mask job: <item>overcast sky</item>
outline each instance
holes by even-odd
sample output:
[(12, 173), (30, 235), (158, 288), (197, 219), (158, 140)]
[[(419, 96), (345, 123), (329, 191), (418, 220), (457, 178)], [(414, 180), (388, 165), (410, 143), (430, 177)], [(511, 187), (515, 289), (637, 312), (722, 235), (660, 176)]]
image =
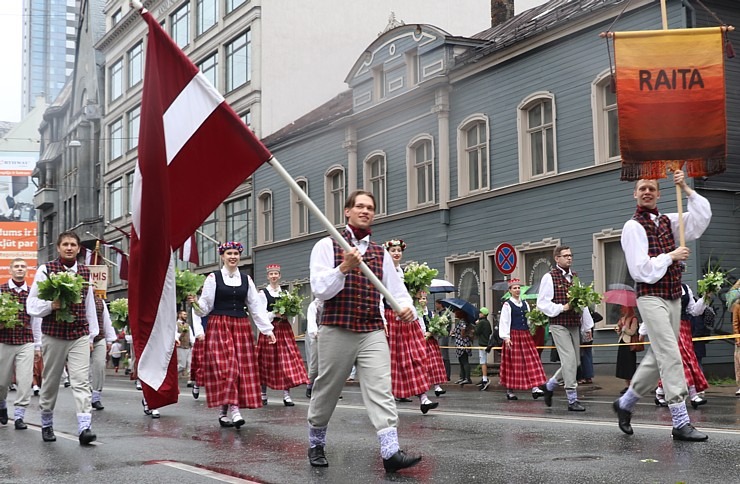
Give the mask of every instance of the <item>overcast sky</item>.
[(0, 113), (0, 121), (11, 121), (16, 122), (20, 120), (21, 110), (21, 81), (22, 59), (22, 0), (0, 0), (0, 66), (2, 70), (0, 77)]

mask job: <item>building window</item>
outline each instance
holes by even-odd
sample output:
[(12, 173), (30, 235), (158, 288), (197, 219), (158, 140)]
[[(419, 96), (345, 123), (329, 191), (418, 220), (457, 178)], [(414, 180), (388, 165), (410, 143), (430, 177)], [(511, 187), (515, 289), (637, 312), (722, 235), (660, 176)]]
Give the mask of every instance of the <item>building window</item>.
[(435, 174), (433, 139), (431, 135), (420, 135), (413, 139), (407, 147), (407, 165), (408, 169), (407, 177), (408, 181), (407, 198), (407, 207), (411, 209), (434, 204), (435, 200)]
[[(291, 220), (291, 236), (294, 237), (309, 234), (309, 229), (308, 223), (309, 219), (309, 213), (306, 205), (291, 189), (291, 205), (292, 209)], [(308, 181), (304, 178), (299, 178), (295, 181), (304, 193), (308, 194)]]
[(123, 217), (123, 180), (120, 178), (108, 184), (108, 204), (109, 208), (108, 213), (108, 217), (111, 221)]
[(110, 155), (110, 159), (114, 160), (122, 156), (123, 152), (123, 123), (122, 118), (119, 118), (109, 125), (109, 137)]
[(109, 99), (111, 102), (122, 96), (123, 92), (123, 60), (119, 58), (111, 67), (109, 71), (109, 87), (110, 95)]
[(127, 193), (127, 212), (132, 214), (133, 210), (133, 188), (134, 184), (135, 172), (131, 172), (126, 175), (127, 190), (126, 195)]
[[(596, 290), (602, 294), (610, 290), (635, 291), (635, 283), (629, 272), (621, 245), (621, 230), (608, 229), (594, 236), (595, 276), (594, 285)], [(602, 306), (604, 319), (595, 326), (604, 327), (615, 325), (620, 317), (621, 306), (604, 302)]]
[(592, 83), (592, 105), (595, 158), (597, 164), (620, 160), (619, 135), (617, 106), (616, 93), (612, 92), (610, 71), (606, 71)]
[(265, 192), (260, 195), (258, 201), (259, 218), (258, 231), (259, 243), (267, 243), (273, 241), (273, 213), (272, 194), (269, 192)]
[(248, 0), (226, 0), (226, 12), (228, 13), (232, 11), (242, 5), (246, 3)]
[(190, 2), (187, 2), (180, 8), (171, 15), (171, 37), (181, 49), (189, 43), (190, 15)]
[(111, 16), (111, 26), (114, 26), (119, 23), (122, 18), (122, 11), (119, 7)]
[(136, 148), (138, 145), (138, 140), (140, 124), (140, 106), (138, 106), (127, 113), (127, 128), (128, 134), (127, 141), (127, 149), (130, 150)]
[(549, 93), (544, 92), (534, 94), (521, 103), (518, 109), (518, 118), (520, 157), (520, 181), (525, 181), (555, 174), (557, 170), (557, 162), (555, 134), (555, 111), (554, 96)]
[(200, 265), (209, 265), (217, 263), (217, 251), (212, 241), (201, 234), (204, 234), (213, 239), (217, 240), (217, 216), (215, 210), (203, 223), (200, 228), (200, 233), (196, 233), (196, 243), (199, 256)]
[(142, 42), (138, 42), (133, 48), (128, 51), (128, 88), (132, 87), (140, 82), (143, 77), (143, 51)]
[(245, 124), (251, 129), (252, 127), (252, 117), (251, 112), (252, 111), (248, 110), (247, 111), (240, 116), (240, 117)]
[(458, 297), (464, 299), (477, 307), (481, 307), (481, 290), (480, 267), (480, 258), (455, 261), (451, 263), (452, 274)]
[(218, 91), (218, 53), (214, 53), (214, 54), (205, 59), (199, 66), (199, 67), (203, 74)]
[(226, 92), (229, 92), (245, 84), (251, 80), (251, 30), (248, 30), (225, 46), (226, 64)]
[(341, 167), (332, 167), (327, 173), (325, 177), (325, 195), (326, 205), (325, 209), (327, 217), (335, 225), (342, 225), (345, 221), (344, 213), (345, 193), (345, 184), (344, 169)]
[(489, 133), (487, 116), (480, 114), (475, 114), (465, 119), (458, 128), (458, 196), (466, 196), (487, 189), (489, 185), (489, 162), (488, 157)]
[(251, 254), (251, 241), (249, 235), (249, 230), (252, 224), (251, 207), (251, 196), (248, 196), (233, 200), (225, 203), (226, 213), (226, 239), (241, 242), (245, 250), (244, 254)]
[[(120, 266), (119, 253), (110, 247), (106, 247), (106, 258), (117, 265), (108, 267), (109, 275), (109, 285), (114, 286), (119, 285), (123, 282), (120, 277)], [(122, 241), (123, 240), (119, 239), (118, 240), (107, 242), (111, 245), (119, 250), (123, 250)]]
[(387, 209), (386, 170), (386, 157), (384, 152), (372, 152), (366, 159), (364, 164), (365, 174), (365, 189), (373, 194), (375, 198), (376, 207), (375, 211), (376, 215), (383, 215), (387, 214)]
[(197, 10), (197, 30), (196, 34), (199, 35), (205, 32), (217, 22), (218, 18), (218, 0), (197, 0), (196, 6)]

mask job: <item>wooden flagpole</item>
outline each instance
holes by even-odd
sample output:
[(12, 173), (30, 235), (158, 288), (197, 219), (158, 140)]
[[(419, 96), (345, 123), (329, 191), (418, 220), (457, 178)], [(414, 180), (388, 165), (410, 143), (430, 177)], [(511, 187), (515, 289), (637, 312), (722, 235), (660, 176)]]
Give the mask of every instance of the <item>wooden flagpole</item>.
[[(271, 166), (289, 186), (296, 196), (299, 197), (313, 215), (316, 216), (329, 233), (340, 245), (346, 251), (353, 249), (340, 233), (334, 225), (314, 203), (295, 181), (292, 177), (278, 161), (274, 156), (265, 162)], [(403, 310), (387, 289), (377, 277), (362, 260), (359, 267), (363, 273), (385, 298), (395, 312), (399, 312)]]
[[(677, 204), (677, 208), (679, 227), (679, 247), (685, 247), (685, 241), (683, 213), (682, 190), (679, 184), (675, 185)], [(661, 0), (660, 4), (661, 8), (662, 26), (663, 30), (668, 30), (667, 10), (666, 5), (666, 0)], [(680, 162), (676, 162), (670, 169), (674, 171), (681, 168), (683, 164)]]

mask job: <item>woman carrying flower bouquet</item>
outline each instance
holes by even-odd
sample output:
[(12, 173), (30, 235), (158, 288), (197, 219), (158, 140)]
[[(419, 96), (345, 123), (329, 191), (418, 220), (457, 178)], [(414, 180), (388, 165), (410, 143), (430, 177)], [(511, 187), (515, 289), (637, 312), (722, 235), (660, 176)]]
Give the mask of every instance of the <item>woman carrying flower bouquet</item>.
[[(430, 387), (426, 345), (424, 335), (426, 331), (423, 318), (419, 317), (416, 324), (403, 322), (398, 319), (394, 311), (389, 307), (384, 310), (384, 315), (391, 359), (391, 374), (392, 392), (395, 398), (401, 401), (407, 401), (412, 396), (418, 396), (420, 400), (420, 410), (424, 414), (438, 406), (439, 402), (432, 402), (426, 394)], [(406, 245), (401, 239), (393, 239), (384, 243), (383, 247), (389, 252), (397, 272), (403, 280), (404, 274), (400, 265)]]
[[(243, 247), (241, 243), (231, 241), (219, 245), (218, 249), (223, 265), (220, 270), (209, 274), (204, 283), (201, 296), (194, 308), (199, 317), (209, 316), (205, 339), (204, 376), (208, 408), (220, 407), (219, 424), (223, 427), (240, 427), (246, 423), (240, 413), (240, 408), (258, 408), (262, 406), (260, 395), (259, 374), (250, 322), (244, 310), (246, 304), (251, 318), (269, 344), (274, 344), (273, 326), (269, 321), (264, 303), (249, 276), (240, 272), (238, 267)], [(195, 297), (190, 294), (186, 299), (191, 303), (195, 302)]]
[[(448, 334), (449, 319), (445, 316), (440, 329), (433, 325), (434, 314), (427, 306), (427, 296), (426, 292), (421, 292), (417, 294), (418, 302), (418, 306), (422, 309), (420, 314), (423, 318), (426, 326), (426, 331), (424, 335), (426, 343), (426, 351), (427, 357), (426, 362), (429, 375), (429, 380), (434, 386), (434, 392), (437, 397), (446, 393), (441, 384), (448, 381), (445, 367), (437, 337)], [(437, 318), (442, 318), (442, 316), (437, 316)]]
[(547, 380), (540, 358), (527, 322), (527, 314), (529, 310), (527, 302), (520, 300), (521, 288), (521, 283), (519, 279), (511, 279), (508, 284), (511, 297), (503, 304), (499, 321), (499, 335), (503, 341), (502, 352), (499, 374), (501, 386), (505, 387), (507, 400), (518, 400), (513, 390), (531, 390), (534, 400), (545, 394), (539, 386), (544, 384)]
[(302, 357), (295, 341), (295, 337), (290, 322), (286, 316), (275, 311), (275, 303), (284, 293), (280, 286), (281, 268), (278, 264), (271, 264), (266, 267), (269, 284), (262, 291), (261, 295), (266, 304), (269, 318), (274, 326), (275, 344), (271, 346), (261, 334), (258, 340), (257, 353), (262, 392), (261, 396), (263, 405), (267, 404), (267, 387), (278, 390), (283, 390), (283, 402), (285, 406), (294, 407), (290, 394), (290, 388), (309, 383)]
[[(59, 234), (56, 245), (59, 257), (38, 267), (27, 301), (27, 313), (32, 316), (43, 318), (41, 326), (42, 334), (43, 373), (39, 404), (41, 411), (42, 441), (49, 442), (56, 441), (53, 426), (53, 415), (62, 374), (66, 363), (76, 408), (79, 441), (81, 445), (88, 445), (97, 439), (91, 428), (92, 393), (89, 380), (90, 362), (90, 351), (95, 337), (99, 332), (98, 322), (89, 268), (76, 260), (80, 250), (80, 239), (75, 232), (67, 231)], [(51, 293), (60, 294), (57, 282), (61, 282), (66, 287), (79, 287), (79, 294), (63, 296), (59, 295), (51, 301), (43, 298)], [(79, 297), (80, 303), (72, 302)]]

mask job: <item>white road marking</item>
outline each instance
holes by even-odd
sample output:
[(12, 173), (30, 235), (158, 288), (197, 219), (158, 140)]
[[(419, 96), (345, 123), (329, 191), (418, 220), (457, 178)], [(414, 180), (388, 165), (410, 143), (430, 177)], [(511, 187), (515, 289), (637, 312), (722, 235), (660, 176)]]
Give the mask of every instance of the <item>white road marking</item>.
[(163, 460), (164, 461), (155, 461), (148, 463), (155, 465), (162, 465), (177, 469), (186, 472), (204, 477), (223, 482), (238, 484), (240, 483), (249, 484), (258, 484), (258, 481), (254, 481), (233, 476), (194, 466), (180, 462)]

